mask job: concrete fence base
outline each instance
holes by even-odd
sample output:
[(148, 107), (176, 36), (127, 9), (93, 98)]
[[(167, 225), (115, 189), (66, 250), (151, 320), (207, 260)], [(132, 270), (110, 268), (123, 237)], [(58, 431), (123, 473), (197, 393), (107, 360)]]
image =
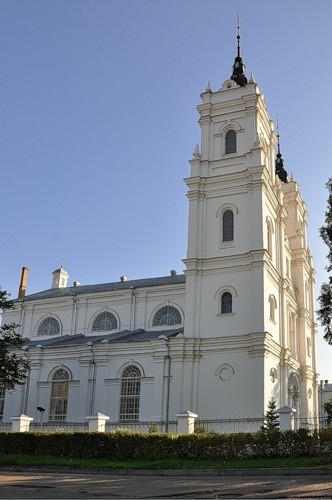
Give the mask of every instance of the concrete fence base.
[(10, 418), (12, 425), (12, 431), (17, 432), (28, 432), (29, 430), (31, 421), (34, 419), (24, 414), (20, 414), (22, 415), (12, 417)]
[(179, 434), (190, 434), (194, 433), (194, 427), (195, 421), (198, 416), (198, 415), (188, 410), (186, 410), (175, 415), (178, 421), (177, 432)]

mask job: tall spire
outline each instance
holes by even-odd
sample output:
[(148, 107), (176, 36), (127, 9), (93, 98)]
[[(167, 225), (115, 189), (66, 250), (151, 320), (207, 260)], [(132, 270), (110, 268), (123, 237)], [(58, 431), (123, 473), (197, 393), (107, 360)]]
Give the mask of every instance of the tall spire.
[(237, 28), (238, 32), (237, 39), (237, 55), (234, 62), (233, 68), (233, 72), (231, 77), (237, 84), (241, 86), (245, 86), (247, 82), (247, 79), (245, 75), (245, 66), (241, 57), (240, 52), (240, 20), (238, 12), (237, 15), (238, 23)]
[(238, 12), (237, 13), (237, 18), (238, 22), (237, 27), (238, 32), (237, 39), (238, 40), (237, 47), (237, 57), (241, 58), (240, 57), (240, 20)]
[(277, 136), (278, 142), (277, 146), (278, 150), (275, 162), (275, 172), (278, 176), (282, 182), (287, 183), (288, 181), (288, 176), (287, 172), (284, 168), (284, 161), (280, 152), (280, 144), (279, 125), (278, 116), (276, 116), (277, 124)]

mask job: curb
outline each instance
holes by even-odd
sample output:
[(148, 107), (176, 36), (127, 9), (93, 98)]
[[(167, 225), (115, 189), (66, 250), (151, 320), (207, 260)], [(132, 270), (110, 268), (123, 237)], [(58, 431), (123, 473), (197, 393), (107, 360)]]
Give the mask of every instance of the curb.
[(236, 469), (165, 469), (161, 470), (145, 469), (119, 469), (97, 468), (83, 468), (63, 466), (0, 466), (0, 472), (19, 472), (42, 473), (67, 474), (86, 475), (135, 476), (172, 476), (176, 477), (205, 476), (270, 476), (275, 476), (324, 475), (332, 475), (332, 467), (319, 467), (279, 468), (258, 468)]

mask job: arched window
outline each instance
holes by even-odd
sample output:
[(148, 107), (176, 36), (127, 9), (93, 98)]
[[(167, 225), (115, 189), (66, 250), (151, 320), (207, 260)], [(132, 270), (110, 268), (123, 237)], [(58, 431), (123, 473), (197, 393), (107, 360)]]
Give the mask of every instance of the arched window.
[(68, 392), (68, 388), (69, 376), (68, 372), (64, 369), (58, 369), (54, 374), (52, 378), (51, 389), (51, 396), (50, 409), (49, 420), (56, 421), (65, 421), (67, 416)]
[(91, 331), (96, 332), (108, 331), (119, 328), (118, 327), (117, 320), (114, 314), (111, 313), (107, 311), (105, 311), (101, 313), (94, 319)]
[(141, 373), (139, 369), (135, 366), (131, 365), (124, 369), (122, 373), (121, 380), (121, 388), (120, 403), (119, 420), (125, 421), (132, 420), (139, 420), (140, 393), (141, 383)]
[(232, 211), (230, 210), (226, 210), (223, 215), (222, 218), (222, 241), (225, 242), (229, 242), (234, 240), (234, 215)]
[(5, 386), (3, 382), (0, 382), (0, 421), (4, 420), (3, 419), (4, 410), (5, 398)]
[(226, 133), (225, 140), (225, 153), (228, 154), (232, 153), (236, 153), (236, 146), (237, 148), (236, 139), (236, 134), (235, 130), (230, 130)]
[(170, 326), (178, 324), (181, 324), (181, 315), (180, 313), (175, 307), (171, 306), (164, 306), (158, 310), (154, 316), (153, 321), (153, 326)]
[(221, 314), (227, 314), (232, 313), (232, 295), (231, 293), (227, 291), (228, 292), (224, 292), (221, 297)]
[(60, 325), (58, 321), (54, 318), (50, 316), (46, 318), (39, 325), (37, 334), (40, 335), (56, 335), (60, 334)]

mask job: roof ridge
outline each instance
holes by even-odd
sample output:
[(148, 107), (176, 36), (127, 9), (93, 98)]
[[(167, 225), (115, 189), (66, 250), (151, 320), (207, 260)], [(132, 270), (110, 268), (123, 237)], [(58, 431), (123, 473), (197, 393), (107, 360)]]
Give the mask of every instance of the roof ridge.
[(95, 284), (91, 284), (59, 288), (51, 288), (25, 296), (23, 299), (14, 299), (13, 302), (52, 298), (70, 296), (87, 293), (94, 293), (112, 291), (123, 290), (131, 288), (135, 289), (136, 288), (152, 286), (161, 286), (171, 284), (185, 283), (186, 279), (185, 274), (181, 274), (177, 275), (172, 275), (123, 281)]
[(33, 348), (39, 345), (44, 348), (53, 348), (64, 347), (72, 345), (86, 345), (89, 341), (93, 344), (98, 344), (102, 343), (106, 340), (111, 343), (114, 342), (121, 343), (119, 342), (138, 341), (140, 342), (145, 341), (156, 340), (161, 335), (165, 335), (170, 338), (175, 336), (184, 331), (184, 327), (182, 326), (177, 328), (164, 330), (162, 329), (146, 330), (142, 328), (135, 330), (129, 330), (127, 329), (112, 333), (106, 333), (103, 335), (88, 335), (80, 333), (74, 334), (69, 334), (46, 338), (40, 339), (25, 339), (27, 348)]

